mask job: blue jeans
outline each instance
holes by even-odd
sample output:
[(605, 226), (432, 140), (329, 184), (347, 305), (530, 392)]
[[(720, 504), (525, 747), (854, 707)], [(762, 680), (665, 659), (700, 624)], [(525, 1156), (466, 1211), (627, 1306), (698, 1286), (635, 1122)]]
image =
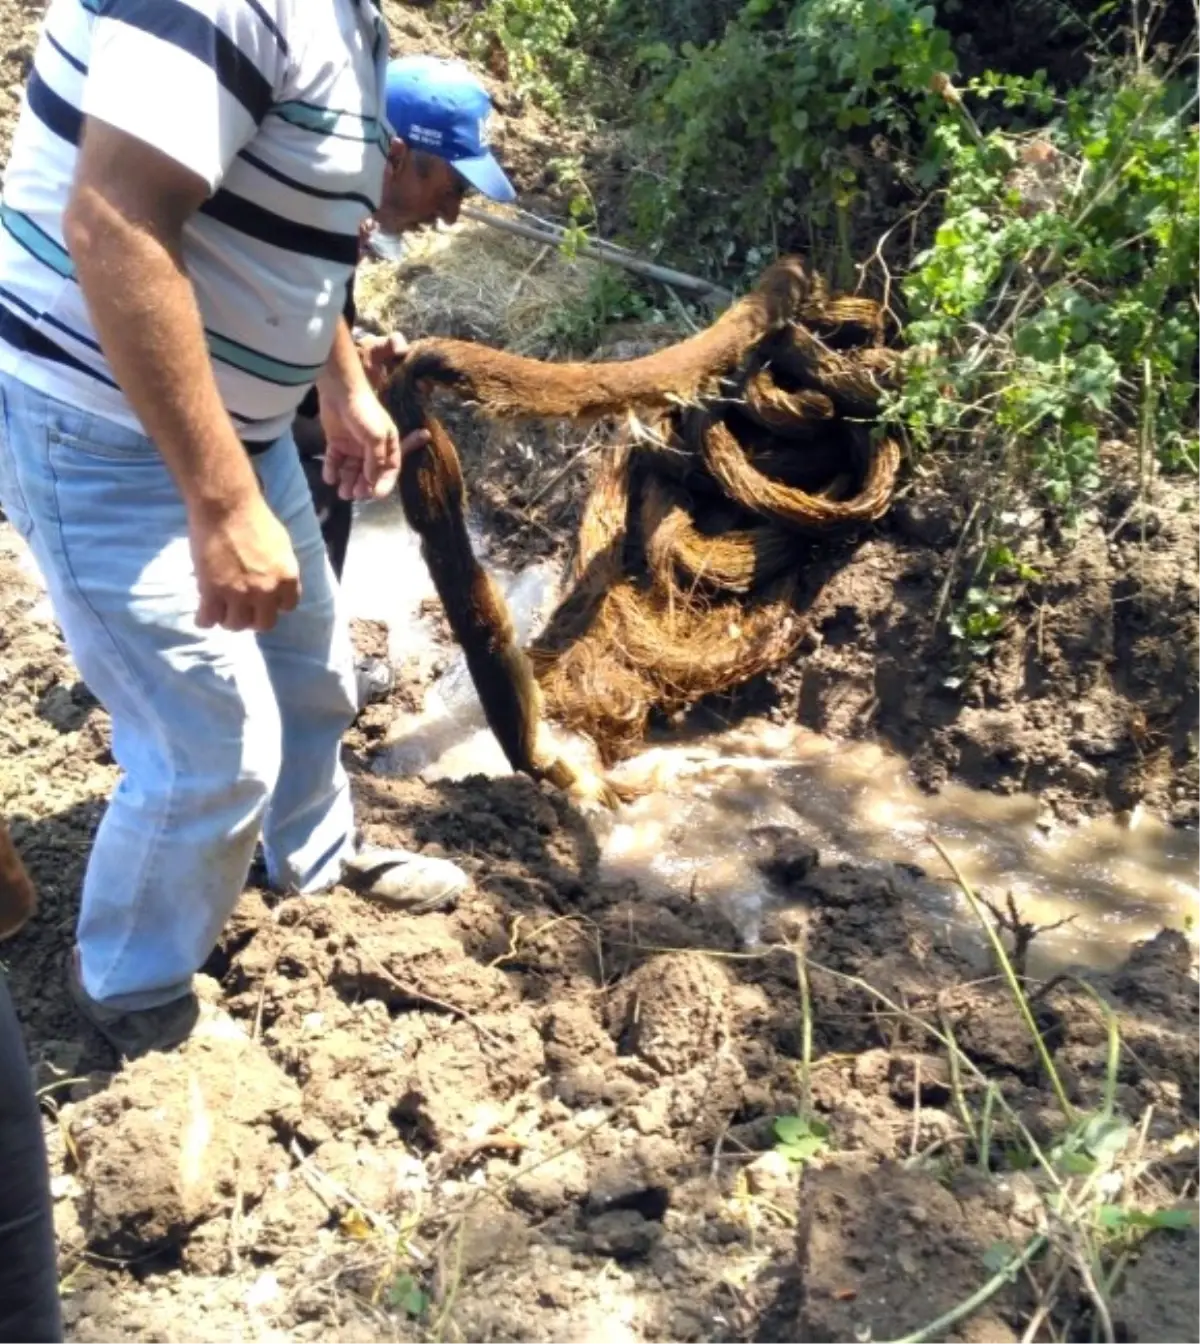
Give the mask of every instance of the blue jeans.
[(261, 832), (271, 884), (310, 892), (334, 883), (353, 842), (352, 807), (339, 744), (357, 709), (352, 647), (301, 464), (290, 433), (252, 460), (266, 500), (289, 532), (301, 572), (301, 602), (266, 634), (199, 628), (194, 621), (198, 598), (183, 501), (162, 457), (149, 439), (0, 374), (0, 505), (32, 549), (72, 656), (86, 683), (112, 716), (114, 755), (123, 773), (94, 840), (84, 885), (78, 931), (83, 985), (90, 996), (120, 1010), (152, 1007), (183, 995), (212, 948), (242, 889)]

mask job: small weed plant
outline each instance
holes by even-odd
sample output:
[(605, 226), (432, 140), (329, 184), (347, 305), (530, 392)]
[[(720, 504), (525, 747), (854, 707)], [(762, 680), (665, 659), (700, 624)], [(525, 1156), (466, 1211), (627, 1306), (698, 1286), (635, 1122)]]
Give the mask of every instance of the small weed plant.
[(660, 326), (666, 319), (662, 310), (656, 307), (646, 292), (626, 279), (623, 273), (614, 269), (604, 268), (595, 272), (582, 299), (577, 303), (562, 309), (543, 333), (545, 340), (557, 348), (576, 355), (591, 352), (603, 338), (607, 328), (618, 322), (634, 322)]

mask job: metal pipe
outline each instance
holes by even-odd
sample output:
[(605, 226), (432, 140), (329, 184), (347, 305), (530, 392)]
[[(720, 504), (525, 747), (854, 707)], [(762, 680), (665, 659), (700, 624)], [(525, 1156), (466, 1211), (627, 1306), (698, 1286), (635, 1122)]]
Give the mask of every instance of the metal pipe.
[[(651, 262), (611, 243), (588, 240), (577, 245), (577, 253), (583, 257), (620, 266), (632, 273), (723, 304), (732, 302), (734, 295), (729, 291), (701, 278)], [(559, 245), (568, 234), (561, 226), (540, 219), (536, 225), (517, 220), (471, 205), (462, 205), (461, 216), (517, 236), (544, 244)]]

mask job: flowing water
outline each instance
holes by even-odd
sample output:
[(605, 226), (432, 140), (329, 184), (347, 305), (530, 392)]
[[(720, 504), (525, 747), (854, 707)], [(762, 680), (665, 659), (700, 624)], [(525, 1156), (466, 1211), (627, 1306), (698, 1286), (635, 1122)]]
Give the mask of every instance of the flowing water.
[[(1072, 827), (1046, 825), (1036, 797), (997, 795), (952, 783), (932, 797), (915, 787), (902, 758), (875, 744), (835, 742), (798, 726), (750, 721), (716, 736), (655, 745), (620, 766), (615, 776), (647, 788), (637, 801), (596, 819), (604, 876), (634, 878), (643, 888), (694, 891), (720, 904), (748, 942), (755, 942), (764, 910), (779, 900), (756, 867), (763, 848), (755, 832), (763, 827), (788, 827), (819, 850), (823, 864), (845, 861), (886, 872), (957, 939), (973, 938), (968, 911), (928, 838), (932, 831), (977, 888), (1002, 901), (1011, 890), (1024, 918), (1045, 925), (1069, 921), (1036, 940), (1029, 964), (1035, 974), (1078, 963), (1104, 968), (1120, 962), (1130, 943), (1167, 926), (1192, 929), (1200, 900), (1196, 835), (1145, 816), (1097, 819)], [(365, 505), (356, 522), (344, 579), (351, 615), (388, 621), (391, 654), (397, 660), (433, 634), (419, 607), (433, 593), (415, 538), (392, 503)], [(462, 658), (457, 656), (431, 690), (421, 714), (396, 721), (379, 769), (433, 779), (509, 773), (507, 762), (487, 729)], [(552, 602), (557, 575), (545, 565), (515, 575), (490, 567), (506, 592), (521, 636), (531, 633)]]

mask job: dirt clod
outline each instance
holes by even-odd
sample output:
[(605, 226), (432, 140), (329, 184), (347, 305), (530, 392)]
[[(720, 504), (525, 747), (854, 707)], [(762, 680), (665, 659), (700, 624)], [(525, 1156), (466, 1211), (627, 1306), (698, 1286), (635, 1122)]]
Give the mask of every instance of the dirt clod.
[(105, 1254), (134, 1256), (176, 1240), (233, 1208), (236, 1199), (253, 1204), (261, 1199), (272, 1177), (287, 1165), (275, 1139), (277, 1128), (295, 1118), (300, 1093), (259, 1046), (232, 1029), (231, 1034), (197, 1034), (174, 1054), (152, 1053), (125, 1067), (106, 1090), (82, 1103), (68, 1122), (79, 1161), (82, 1193), (81, 1221), (90, 1247)]
[(1200, 1304), (1196, 1289), (1196, 1266), (1200, 1256), (1200, 1236), (1194, 1230), (1180, 1233), (1159, 1231), (1154, 1233), (1143, 1243), (1140, 1253), (1125, 1275), (1113, 1301), (1114, 1320), (1131, 1344), (1170, 1344), (1200, 1340)]
[[(862, 1338), (897, 1338), (919, 1329), (969, 1297), (979, 1285), (984, 1255), (992, 1244), (1012, 1241), (1015, 1232), (1006, 1218), (988, 1206), (986, 1196), (975, 1193), (959, 1198), (930, 1176), (887, 1162), (870, 1172), (816, 1171), (806, 1174), (802, 1192), (803, 1214), (799, 1246), (802, 1303), (791, 1338), (829, 1341)], [(1019, 1338), (1004, 1317), (1006, 1290), (974, 1316), (970, 1334), (952, 1337), (1011, 1342)]]
[(661, 1227), (632, 1210), (616, 1210), (593, 1218), (587, 1226), (587, 1244), (593, 1253), (611, 1257), (619, 1262), (647, 1256), (661, 1236)]
[(627, 979), (611, 1002), (610, 1026), (622, 1052), (635, 1054), (663, 1074), (680, 1074), (713, 1054), (728, 1036), (731, 999), (729, 980), (714, 960), (698, 954), (671, 954), (655, 957)]

